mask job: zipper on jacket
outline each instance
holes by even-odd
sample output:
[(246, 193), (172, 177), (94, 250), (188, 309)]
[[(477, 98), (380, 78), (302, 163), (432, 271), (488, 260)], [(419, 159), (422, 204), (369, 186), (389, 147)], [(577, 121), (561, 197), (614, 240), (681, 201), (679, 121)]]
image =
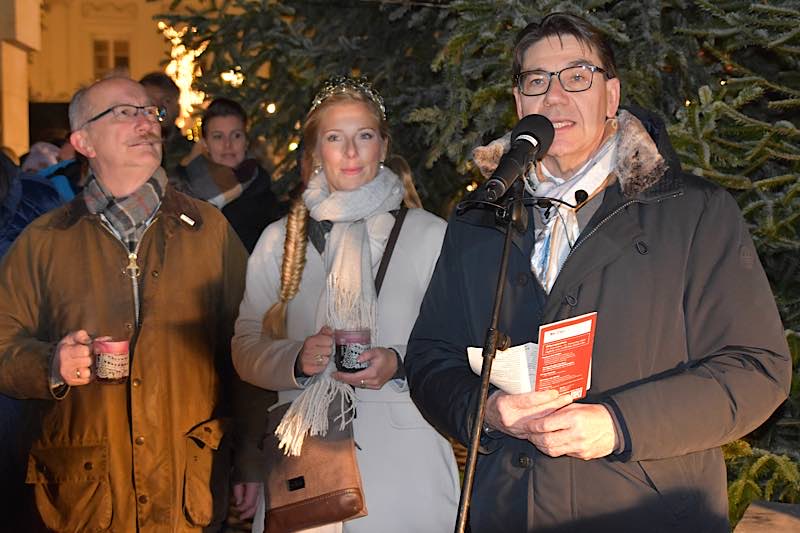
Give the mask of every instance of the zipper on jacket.
[(139, 293), (138, 278), (140, 274), (140, 268), (137, 263), (139, 244), (138, 242), (134, 251), (128, 254), (128, 258), (129, 262), (125, 270), (127, 271), (131, 281), (133, 293), (135, 314), (135, 320), (137, 329), (138, 329), (140, 320), (139, 319), (140, 314), (139, 309), (140, 305), (139, 300)]
[(139, 248), (146, 234), (158, 219), (157, 214), (150, 222), (137, 243), (135, 248), (132, 252), (105, 223), (101, 221), (101, 226), (114, 237), (114, 240), (120, 244), (124, 249), (128, 258), (128, 264), (124, 269), (128, 274), (131, 280), (131, 284), (134, 302), (135, 320), (135, 327), (138, 331), (140, 324), (140, 303), (138, 277), (140, 276), (141, 270), (138, 264), (138, 254)]
[(579, 247), (581, 245), (600, 229), (605, 223), (627, 207), (635, 203), (644, 203), (638, 200), (629, 200), (629, 201), (619, 206), (611, 213), (605, 217), (593, 227), (587, 235), (577, 241), (570, 251), (562, 266), (561, 270), (572, 255)]
[[(591, 231), (582, 238), (577, 241), (568, 254), (559, 272), (560, 273), (570, 258), (577, 249), (606, 223), (620, 212), (629, 206), (635, 203), (650, 203), (637, 199), (632, 199), (619, 206), (612, 212), (605, 217), (592, 228)], [(662, 201), (680, 196), (680, 193), (674, 193), (674, 194), (658, 199), (657, 204)]]

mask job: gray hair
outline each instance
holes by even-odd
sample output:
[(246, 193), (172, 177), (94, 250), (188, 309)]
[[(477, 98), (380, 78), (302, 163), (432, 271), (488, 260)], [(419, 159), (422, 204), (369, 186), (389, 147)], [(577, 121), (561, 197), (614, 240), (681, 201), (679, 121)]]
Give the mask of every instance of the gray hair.
[(86, 97), (91, 87), (79, 89), (73, 96), (69, 105), (68, 112), (70, 127), (71, 131), (76, 131), (80, 125), (82, 126), (88, 111), (89, 103)]

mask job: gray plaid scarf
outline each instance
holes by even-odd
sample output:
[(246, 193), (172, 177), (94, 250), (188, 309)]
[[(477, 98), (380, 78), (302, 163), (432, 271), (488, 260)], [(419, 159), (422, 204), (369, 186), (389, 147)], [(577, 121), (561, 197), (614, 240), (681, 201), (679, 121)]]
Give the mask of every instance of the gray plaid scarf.
[(90, 180), (84, 189), (84, 200), (89, 211), (94, 214), (102, 214), (122, 240), (132, 252), (138, 243), (162, 200), (167, 183), (167, 178), (163, 169), (159, 167), (151, 178), (130, 195), (122, 198), (116, 198), (107, 191), (96, 177), (90, 175)]

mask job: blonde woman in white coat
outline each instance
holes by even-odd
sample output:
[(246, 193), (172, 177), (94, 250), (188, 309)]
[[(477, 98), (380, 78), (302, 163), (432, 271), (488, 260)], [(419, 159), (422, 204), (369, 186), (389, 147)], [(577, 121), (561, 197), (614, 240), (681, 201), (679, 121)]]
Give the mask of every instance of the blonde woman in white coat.
[[(401, 179), (385, 164), (390, 139), (381, 97), (362, 80), (342, 78), (329, 81), (313, 102), (303, 132), (306, 149), (303, 166), (310, 171), (302, 201), (296, 201), (288, 216), (265, 229), (248, 263), (246, 288), (232, 344), (234, 364), (241, 378), (255, 385), (279, 392), (279, 404), (295, 401), (313, 377), (327, 375), (354, 392), (357, 416), (352, 423), (368, 516), (319, 527), (314, 532), (381, 533), (436, 533), (453, 530), (457, 508), (459, 485), (457, 469), (450, 444), (425, 421), (410, 399), (402, 365), (407, 341), (439, 253), (445, 229), (445, 221), (419, 208), (408, 209), (378, 297), (373, 282), (401, 202), (412, 208), (420, 205), (406, 164)], [(354, 373), (333, 372), (333, 330), (356, 316), (372, 324), (371, 348), (358, 359), (370, 365)], [(253, 531), (264, 530), (264, 498), (259, 496)], [(347, 289), (361, 295), (355, 308), (344, 309)]]

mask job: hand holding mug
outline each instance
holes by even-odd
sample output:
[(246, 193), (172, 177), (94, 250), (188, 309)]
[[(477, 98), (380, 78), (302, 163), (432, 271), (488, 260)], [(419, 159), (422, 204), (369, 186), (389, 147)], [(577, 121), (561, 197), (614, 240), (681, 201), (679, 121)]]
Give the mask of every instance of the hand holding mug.
[(78, 330), (67, 334), (57, 345), (54, 357), (54, 364), (64, 382), (71, 387), (86, 385), (91, 381), (92, 375), (91, 369), (93, 362), (91, 350), (92, 339), (85, 330)]
[(328, 364), (333, 348), (333, 330), (327, 326), (323, 326), (317, 334), (307, 337), (304, 342), (296, 364), (297, 368), (306, 376), (310, 376), (318, 374), (324, 371)]
[(358, 362), (369, 364), (366, 368), (357, 372), (336, 372), (332, 374), (333, 378), (359, 388), (379, 389), (394, 376), (398, 368), (398, 359), (395, 352), (387, 348), (375, 347), (365, 351), (358, 356)]

